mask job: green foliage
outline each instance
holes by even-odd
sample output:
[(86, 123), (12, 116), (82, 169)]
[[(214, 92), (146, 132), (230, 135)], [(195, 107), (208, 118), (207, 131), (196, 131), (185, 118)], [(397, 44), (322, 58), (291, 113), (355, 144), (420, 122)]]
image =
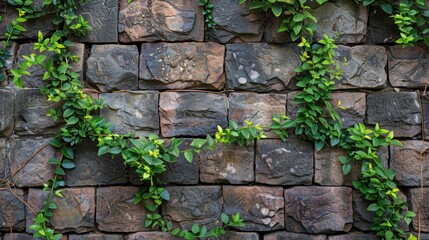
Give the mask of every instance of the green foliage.
[(215, 29), (216, 23), (214, 20), (212, 13), (213, 12), (214, 4), (210, 3), (210, 1), (208, 0), (199, 0), (199, 6), (203, 6), (204, 10), (203, 9), (203, 14), (205, 19), (205, 23), (206, 23), (208, 28), (211, 29)]
[(236, 142), (241, 146), (247, 145), (253, 142), (255, 139), (258, 140), (266, 137), (264, 133), (263, 129), (259, 124), (253, 125), (253, 122), (245, 120), (245, 126), (239, 128), (237, 124), (233, 121), (229, 121), (229, 128), (223, 129), (218, 125), (218, 130), (215, 135), (216, 142), (224, 143), (229, 144)]

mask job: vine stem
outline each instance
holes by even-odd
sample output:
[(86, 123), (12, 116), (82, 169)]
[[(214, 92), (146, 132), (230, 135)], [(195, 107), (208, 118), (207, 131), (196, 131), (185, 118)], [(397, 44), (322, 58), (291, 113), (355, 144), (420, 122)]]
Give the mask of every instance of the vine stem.
[(14, 172), (10, 178), (11, 179), (13, 179), (17, 173), (23, 169), (36, 155), (48, 146), (49, 146), (49, 143), (48, 143), (44, 145), (31, 155), (18, 169)]

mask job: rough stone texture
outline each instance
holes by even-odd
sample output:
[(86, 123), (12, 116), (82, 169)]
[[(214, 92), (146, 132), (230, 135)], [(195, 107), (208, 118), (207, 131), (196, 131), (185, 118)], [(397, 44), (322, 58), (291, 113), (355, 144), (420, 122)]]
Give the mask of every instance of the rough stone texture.
[(21, 233), (6, 233), (3, 239), (4, 240), (38, 240), (35, 238), (33, 238), (33, 236), (29, 234)]
[[(48, 162), (50, 158), (55, 157), (55, 149), (47, 143), (52, 139), (44, 139), (16, 139), (11, 142), (11, 146), (8, 157), (10, 166), (10, 174), (13, 178), (10, 180), (15, 183), (17, 187), (30, 187), (41, 186), (53, 177), (53, 172)], [(22, 168), (17, 172), (20, 167), (34, 154), (45, 145), (48, 145), (39, 152)]]
[(336, 87), (341, 89), (354, 88), (380, 88), (386, 86), (387, 76), (385, 68), (387, 63), (387, 55), (385, 47), (372, 45), (365, 45), (350, 47), (340, 45), (336, 51), (336, 55), (334, 58), (340, 65), (341, 69), (343, 72), (342, 78), (337, 82)]
[(287, 31), (283, 32), (278, 32), (278, 30), (283, 20), (283, 16), (278, 16), (280, 17), (271, 17), (267, 20), (264, 34), (264, 38), (265, 42), (272, 43), (279, 43), (292, 42), (290, 35)]
[(19, 135), (31, 135), (54, 134), (58, 132), (60, 125), (63, 121), (61, 118), (55, 121), (47, 115), (50, 109), (54, 109), (59, 107), (62, 105), (60, 103), (48, 102), (46, 97), (37, 89), (26, 89), (17, 91), (16, 97), (15, 112), (15, 133)]
[(100, 94), (100, 98), (104, 100), (105, 107), (100, 111), (100, 115), (104, 116), (107, 122), (111, 122), (113, 126), (113, 131), (118, 134), (135, 133), (136, 136), (147, 136), (150, 134), (159, 134), (159, 118), (158, 109), (159, 93), (154, 91), (132, 91), (130, 92), (104, 93)]
[(195, 92), (164, 92), (160, 94), (159, 108), (161, 131), (163, 137), (184, 136), (204, 136), (207, 134), (214, 134), (217, 130), (217, 125), (223, 127), (227, 127), (227, 100), (226, 96), (222, 94)]
[(381, 127), (394, 131), (396, 137), (413, 137), (421, 132), (421, 128), (420, 123), (421, 123), (420, 108), (417, 94), (414, 92), (386, 92), (382, 93), (379, 93), (368, 95), (367, 100), (367, 124), (374, 124), (379, 123)]
[(214, 20), (216, 23), (216, 30), (209, 30), (206, 38), (224, 43), (231, 42), (256, 42), (261, 40), (263, 35), (264, 30), (265, 14), (260, 11), (248, 10), (252, 1), (247, 1), (243, 4), (239, 4), (239, 2), (233, 1), (213, 0), (214, 7), (212, 13)]
[(88, 1), (79, 6), (76, 12), (77, 15), (82, 15), (85, 20), (89, 22), (87, 23), (92, 27), (92, 31), (87, 32), (85, 37), (79, 38), (79, 41), (83, 42), (100, 43), (118, 43), (118, 30), (116, 26), (118, 26), (118, 0), (88, 0)]
[(307, 187), (295, 187), (285, 190), (286, 231), (313, 233), (325, 233), (341, 231), (348, 231), (351, 229), (353, 220), (352, 201), (352, 191), (350, 188), (342, 187), (326, 187), (311, 186)]
[(281, 187), (247, 186), (223, 186), (224, 208), (224, 212), (229, 215), (239, 212), (242, 219), (244, 219), (245, 227), (240, 227), (239, 230), (250, 231), (269, 231), (281, 229), (284, 229), (284, 205), (283, 190)]
[(227, 79), (227, 88), (231, 89), (261, 92), (265, 92), (274, 90), (279, 91), (286, 89), (289, 83), (296, 75), (294, 69), (301, 64), (299, 54), (299, 50), (296, 44), (288, 44), (278, 45), (263, 43), (240, 43), (236, 44), (231, 44), (227, 45), (227, 52), (225, 60), (225, 64)]
[(198, 5), (198, 1), (176, 0), (163, 1), (159, 0), (151, 1), (147, 0), (143, 1), (134, 1), (130, 4), (125, 0), (120, 0), (119, 23), (118, 28), (120, 42), (146, 42), (165, 41), (169, 42), (180, 41), (204, 41), (204, 20), (201, 9)]
[(97, 203), (96, 217), (97, 229), (106, 232), (135, 232), (139, 231), (150, 230), (151, 228), (144, 227), (147, 212), (143, 204), (134, 204), (133, 202), (134, 194), (139, 191), (138, 187), (114, 186), (116, 187), (103, 187), (97, 189), (96, 199)]
[(394, 20), (386, 13), (378, 7), (370, 7), (369, 10), (368, 31), (369, 37), (372, 43), (382, 44), (388, 43), (392, 43), (401, 36), (400, 35), (397, 27), (394, 23)]
[[(5, 179), (7, 178), (9, 174), (9, 170), (6, 157), (6, 139), (4, 139), (0, 138), (0, 179)], [(0, 186), (2, 185), (1, 183)]]
[(86, 63), (87, 68), (86, 75), (89, 82), (94, 84), (103, 92), (119, 90), (137, 90), (138, 86), (138, 50), (137, 46), (131, 45), (124, 45), (108, 44), (106, 45), (93, 45), (91, 49), (91, 53)]
[(251, 232), (247, 233), (243, 232), (237, 232), (227, 231), (225, 234), (225, 235), (220, 236), (220, 240), (255, 240), (259, 240), (259, 237), (257, 233)]
[[(225, 47), (216, 43), (142, 43), (142, 53), (140, 57), (140, 69), (139, 76), (140, 78), (139, 89), (223, 89), (225, 81), (225, 76), (223, 72), (224, 64), (224, 57)], [(192, 1), (182, 0), (188, 2)]]
[(70, 234), (68, 238), (68, 240), (122, 240), (125, 238), (121, 235), (115, 234), (110, 234), (92, 233), (88, 233), (90, 234), (78, 235)]
[[(10, 54), (10, 57), (6, 58), (5, 61), (6, 65), (5, 67), (0, 69), (0, 73), (3, 74), (7, 75), (5, 70), (9, 70), (13, 68), (15, 59), (16, 57), (16, 53), (18, 48), (18, 44), (16, 42), (12, 42), (11, 44), (12, 45), (7, 48), (6, 49), (6, 53)], [(8, 78), (7, 76), (4, 80), (0, 82), (0, 88), (3, 87), (8, 86), (10, 81), (12, 77), (10, 75)], [(3, 48), (4, 46), (3, 41), (1, 41), (0, 44), (0, 48)], [(0, 28), (0, 29), (4, 29), (5, 28)], [(1, 14), (1, 9), (0, 12)], [(1, 26), (1, 22), (0, 24)]]
[(163, 240), (167, 239), (172, 240), (179, 240), (183, 239), (179, 237), (174, 237), (169, 233), (153, 231), (151, 232), (139, 232), (130, 234), (125, 236), (124, 240)]
[(14, 125), (14, 116), (15, 96), (15, 92), (10, 90), (2, 89), (0, 89), (0, 102), (3, 104), (0, 104), (0, 136), (4, 135), (8, 136), (13, 133), (12, 132)]
[(388, 58), (389, 62), (388, 66), (390, 83), (395, 87), (404, 87), (409, 88), (424, 87), (428, 83), (429, 75), (429, 52), (423, 48), (419, 47), (410, 47), (404, 48), (401, 46), (391, 46), (389, 50)]
[[(70, 232), (83, 233), (95, 230), (94, 229), (95, 199), (94, 200), (95, 192), (95, 188), (67, 188), (62, 191), (64, 198), (53, 198), (53, 202), (57, 205), (57, 209), (53, 210), (53, 217), (50, 218), (50, 221), (54, 227), (58, 232)], [(39, 189), (29, 189), (27, 202), (30, 207), (38, 213), (43, 206), (43, 202), (47, 199), (49, 192)], [(36, 217), (34, 213), (27, 208), (26, 224), (27, 232), (31, 233), (34, 231), (29, 228), (33, 223), (33, 219)]]
[(428, 159), (429, 151), (429, 142), (425, 142), (422, 150), (422, 140), (410, 140), (406, 141), (403, 141), (403, 147), (393, 146), (390, 147), (391, 151), (391, 160), (390, 167), (396, 171), (396, 179), (400, 185), (407, 186), (420, 186), (420, 151), (423, 150), (423, 184), (426, 186), (429, 186), (429, 162), (424, 160)]
[(218, 143), (216, 150), (208, 150), (200, 152), (196, 157), (200, 164), (200, 181), (206, 183), (221, 183), (240, 184), (252, 182), (254, 181), (254, 153), (253, 144), (241, 147), (237, 144), (226, 145)]
[(221, 225), (220, 219), (220, 215), (222, 211), (222, 192), (220, 186), (178, 186), (174, 187), (166, 187), (170, 195), (170, 201), (166, 202), (162, 209), (163, 214), (167, 220), (172, 221), (174, 225), (190, 230), (193, 224), (206, 225), (208, 229)]
[(351, 186), (353, 180), (357, 179), (360, 175), (361, 171), (359, 164), (353, 164), (351, 172), (347, 175), (344, 175), (342, 171), (342, 165), (339, 161), (339, 156), (347, 156), (346, 152), (339, 148), (324, 148), (321, 150), (315, 152), (315, 165), (314, 182), (321, 185), (334, 186), (339, 186), (344, 185)]
[(19, 197), (22, 201), (24, 198), (24, 191), (20, 189), (13, 189), (14, 193), (13, 193), (7, 189), (0, 189), (0, 231), (10, 231), (12, 230), (16, 231), (20, 231), (24, 230), (25, 226), (25, 207), (23, 203), (16, 197)]
[[(245, 126), (245, 120), (251, 121), (255, 124), (259, 124), (263, 126), (268, 126), (272, 124), (272, 118), (273, 114), (281, 115), (286, 113), (286, 109), (287, 95), (283, 94), (266, 94), (244, 93), (231, 93), (229, 96), (229, 120), (233, 120), (240, 126)], [(265, 131), (266, 135), (271, 138), (278, 138), (278, 135), (270, 131)]]
[(265, 234), (263, 239), (266, 240), (326, 240), (326, 236), (324, 235), (312, 235), (296, 233), (281, 231), (278, 232), (274, 232), (266, 235)]
[(117, 184), (123, 184), (127, 182), (126, 172), (126, 168), (121, 157), (117, 156), (113, 157), (109, 154), (98, 156), (98, 148), (95, 143), (89, 141), (85, 141), (75, 150), (75, 157), (74, 161), (76, 168), (66, 171), (65, 180), (67, 186), (95, 186)]
[(266, 139), (257, 142), (256, 153), (256, 167), (255, 172), (256, 178), (256, 182), (273, 185), (311, 185), (313, 178), (313, 143), (295, 139), (289, 139), (285, 142), (278, 140)]
[(74, 42), (76, 43), (73, 43), (73, 46), (69, 47), (69, 51), (73, 53), (74, 55), (78, 56), (79, 60), (78, 62), (74, 62), (71, 64), (73, 72), (80, 74), (80, 80), (83, 81), (84, 77), (85, 49), (85, 45), (86, 44)]
[(424, 123), (424, 130), (425, 140), (429, 140), (429, 98), (425, 96), (421, 96), (422, 104), (423, 113)]
[(311, 12), (316, 19), (318, 19), (317, 28), (314, 35), (318, 39), (323, 39), (322, 35), (325, 34), (329, 36), (334, 36), (338, 35), (336, 42), (341, 43), (359, 43), (364, 41), (367, 31), (368, 10), (363, 5), (350, 0), (335, 0), (335, 1), (326, 3)]
[(331, 102), (333, 106), (337, 106), (340, 100), (341, 102), (341, 106), (345, 109), (337, 109), (343, 124), (342, 128), (347, 128), (354, 125), (354, 124), (363, 122), (365, 118), (366, 110), (366, 97), (365, 93), (351, 92), (336, 92), (331, 94)]
[[(429, 199), (429, 188), (424, 188), (423, 191), (423, 196), (422, 196), (420, 188), (413, 188), (409, 190), (410, 210), (416, 213), (417, 213), (419, 208), (420, 208), (421, 214), (421, 231), (425, 232), (429, 232), (429, 203), (428, 205)], [(412, 225), (413, 230), (417, 231), (418, 229), (418, 222), (415, 218), (413, 222), (412, 220)]]
[(357, 190), (353, 190), (353, 226), (361, 230), (365, 231), (369, 231), (371, 226), (373, 217), (375, 216), (374, 212), (371, 212), (367, 211), (367, 209), (370, 203), (364, 199), (361, 193)]
[(378, 240), (379, 238), (379, 237), (373, 234), (359, 233), (353, 233), (349, 234), (345, 234), (333, 236), (329, 236), (328, 239), (329, 240), (364, 240), (362, 239), (369, 240)]

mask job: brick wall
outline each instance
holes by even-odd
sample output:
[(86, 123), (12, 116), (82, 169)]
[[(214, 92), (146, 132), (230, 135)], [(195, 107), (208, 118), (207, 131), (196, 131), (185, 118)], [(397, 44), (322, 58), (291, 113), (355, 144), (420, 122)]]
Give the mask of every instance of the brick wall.
[[(155, 132), (165, 138), (186, 137), (185, 146), (194, 138), (215, 132), (217, 124), (225, 128), (229, 119), (241, 124), (246, 119), (269, 126), (273, 113), (295, 115), (297, 107), (292, 100), (296, 93), (294, 68), (300, 65), (299, 49), (286, 34), (276, 32), (280, 21), (260, 12), (249, 12), (248, 7), (229, 0), (214, 0), (213, 14), (219, 28), (215, 31), (204, 29), (203, 17), (197, 0), (136, 0), (128, 5), (126, 0), (91, 0), (78, 10), (88, 19), (94, 30), (86, 37), (78, 41), (73, 50), (81, 59), (73, 68), (82, 75), (88, 94), (105, 100), (105, 108), (98, 113), (112, 123), (116, 133), (132, 132), (141, 137)], [(220, 239), (276, 240), (327, 239), (331, 240), (356, 239), (378, 239), (369, 232), (371, 216), (366, 210), (368, 205), (350, 183), (359, 175), (359, 166), (355, 165), (348, 177), (342, 174), (338, 157), (345, 154), (338, 148), (315, 151), (313, 143), (292, 136), (285, 143), (268, 131), (268, 138), (245, 147), (219, 145), (215, 151), (204, 151), (197, 155), (192, 164), (181, 158), (161, 176), (171, 194), (171, 200), (162, 207), (162, 214), (178, 226), (189, 228), (193, 223), (206, 224), (211, 227), (218, 225), (221, 211), (230, 214), (240, 212), (246, 223), (245, 227), (232, 230)], [(383, 148), (380, 152), (384, 163), (397, 171), (397, 180), (413, 211), (417, 211), (421, 199), (419, 153), (424, 148), (423, 177), (425, 201), (422, 205), (422, 239), (429, 239), (429, 142), (421, 142), (421, 131), (429, 141), (429, 100), (423, 97), (421, 107), (416, 90), (423, 90), (429, 78), (429, 51), (421, 47), (402, 48), (393, 44), (398, 34), (382, 12), (356, 5), (352, 0), (338, 0), (314, 10), (319, 26), (316, 36), (326, 33), (333, 36), (339, 31), (337, 57), (345, 73), (331, 99), (335, 105), (340, 99), (345, 109), (339, 111), (345, 127), (361, 122), (380, 125), (391, 130), (403, 141), (404, 147)], [(31, 76), (24, 79), (25, 90), (17, 90), (10, 83), (0, 87), (0, 177), (14, 182), (14, 189), (0, 188), (0, 239), (32, 239), (30, 226), (47, 193), (41, 190), (42, 184), (52, 177), (52, 170), (47, 162), (56, 152), (46, 144), (59, 129), (61, 120), (55, 122), (45, 115), (53, 106), (36, 89), (43, 85), (41, 68), (31, 67)], [(123, 165), (121, 158), (108, 156), (98, 157), (96, 145), (86, 141), (76, 150), (75, 169), (67, 171), (64, 199), (55, 199), (57, 205), (52, 222), (57, 230), (66, 234), (64, 239), (115, 240), (174, 239), (167, 234), (144, 227), (146, 211), (142, 205), (133, 205), (132, 199), (140, 184), (134, 173)], [(14, 62), (22, 61), (22, 55), (32, 52), (32, 44), (27, 39), (35, 36), (40, 28), (47, 34), (53, 30), (47, 19), (28, 23), (22, 40), (12, 46)], [(417, 221), (413, 221), (410, 231), (417, 230)], [(34, 158), (21, 168), (28, 158), (37, 152)], [(13, 11), (5, 11), (10, 19)], [(14, 67), (10, 60), (8, 68)], [(28, 202), (26, 207), (20, 200)]]

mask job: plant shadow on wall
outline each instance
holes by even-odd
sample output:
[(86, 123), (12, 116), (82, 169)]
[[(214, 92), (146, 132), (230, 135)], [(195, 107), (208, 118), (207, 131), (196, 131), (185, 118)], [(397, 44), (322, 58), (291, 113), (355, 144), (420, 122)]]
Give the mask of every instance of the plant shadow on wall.
[[(91, 28), (85, 20), (74, 12), (77, 6), (84, 2), (45, 0), (40, 9), (35, 9), (32, 0), (8, 0), (10, 4), (14, 5), (18, 14), (17, 18), (7, 24), (6, 39), (0, 49), (0, 67), (5, 68), (7, 59), (11, 56), (7, 49), (21, 32), (26, 31), (22, 23), (45, 15), (49, 12), (54, 14), (53, 23), (57, 29), (51, 36), (44, 36), (39, 32), (34, 48), (38, 53), (22, 57), (26, 60), (9, 72), (16, 86), (22, 87), (22, 76), (30, 74), (28, 68), (34, 65), (42, 66), (45, 70), (43, 78), (47, 85), (40, 89), (49, 101), (61, 103), (61, 107), (50, 110), (49, 114), (54, 120), (62, 118), (65, 124), (50, 144), (59, 150), (61, 156), (48, 160), (54, 167), (54, 177), (45, 184), (43, 189), (50, 193), (31, 227), (35, 232), (33, 237), (47, 239), (60, 239), (61, 235), (54, 232), (49, 221), (57, 207), (52, 200), (57, 197), (62, 198), (65, 170), (75, 168), (74, 159), (74, 148), (87, 138), (98, 143), (98, 154), (122, 155), (125, 164), (135, 169), (141, 180), (147, 184), (135, 197), (134, 202), (145, 206), (151, 213), (146, 215), (146, 227), (159, 228), (165, 232), (188, 239), (218, 237), (225, 233), (226, 228), (243, 226), (243, 221), (238, 213), (231, 216), (221, 215), (222, 226), (211, 229), (195, 224), (188, 231), (176, 228), (160, 214), (157, 213), (162, 204), (170, 199), (170, 195), (157, 176), (166, 171), (166, 165), (175, 162), (178, 157), (182, 155), (191, 163), (194, 154), (206, 149), (213, 150), (218, 143), (229, 144), (236, 142), (241, 146), (266, 137), (264, 131), (273, 130), (283, 141), (287, 141), (288, 133), (292, 128), (296, 135), (303, 135), (315, 143), (316, 150), (331, 146), (339, 146), (347, 152), (347, 156), (339, 157), (344, 174), (349, 174), (353, 163), (358, 162), (362, 165), (360, 178), (354, 181), (353, 185), (371, 203), (367, 210), (375, 213), (372, 228), (381, 239), (404, 239), (405, 235), (399, 224), (402, 220), (408, 225), (415, 214), (407, 210), (406, 202), (402, 198), (394, 181), (395, 173), (383, 165), (377, 153), (378, 148), (393, 145), (401, 145), (400, 141), (395, 140), (393, 132), (379, 127), (370, 128), (360, 123), (343, 130), (341, 120), (336, 110), (342, 105), (333, 106), (330, 101), (335, 82), (341, 75), (339, 64), (334, 61), (335, 39), (325, 35), (319, 41), (313, 41), (317, 20), (311, 13), (311, 7), (307, 5), (305, 0), (274, 0), (252, 1), (250, 8), (271, 11), (276, 17), (284, 16), (279, 31), (288, 31), (293, 41), (299, 40), (302, 65), (295, 70), (298, 74), (296, 86), (301, 90), (293, 101), (299, 105), (296, 117), (291, 119), (284, 115), (273, 115), (273, 125), (263, 126), (246, 121), (245, 126), (239, 126), (233, 121), (229, 121), (229, 127), (223, 129), (219, 126), (214, 138), (209, 135), (201, 139), (194, 139), (187, 150), (179, 150), (184, 140), (173, 138), (167, 143), (156, 135), (137, 138), (132, 134), (119, 135), (112, 132), (112, 125), (102, 117), (93, 115), (95, 111), (103, 107), (102, 101), (91, 97), (84, 93), (79, 74), (72, 71), (72, 64), (79, 59), (68, 50), (74, 44), (67, 39), (71, 34), (81, 38)], [(378, 6), (391, 15), (402, 35), (396, 42), (408, 46), (422, 40), (429, 45), (429, 28), (424, 28), (429, 21), (429, 10), (424, 1), (411, 1), (401, 0), (397, 5), (387, 1), (374, 1), (360, 1), (366, 6)], [(216, 28), (212, 12), (214, 5), (207, 0), (200, 0), (202, 8), (208, 28)], [(0, 81), (5, 81), (9, 73), (2, 69)], [(53, 57), (48, 58), (46, 52), (56, 53)], [(317, 0), (318, 4), (323, 5), (328, 0)], [(247, 0), (240, 0), (241, 4)]]

